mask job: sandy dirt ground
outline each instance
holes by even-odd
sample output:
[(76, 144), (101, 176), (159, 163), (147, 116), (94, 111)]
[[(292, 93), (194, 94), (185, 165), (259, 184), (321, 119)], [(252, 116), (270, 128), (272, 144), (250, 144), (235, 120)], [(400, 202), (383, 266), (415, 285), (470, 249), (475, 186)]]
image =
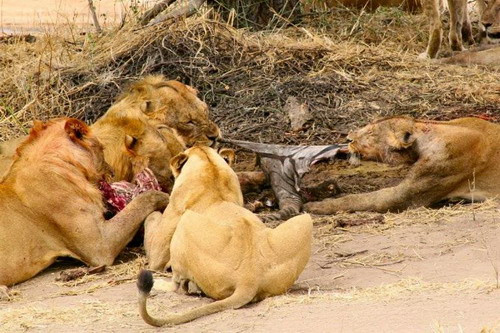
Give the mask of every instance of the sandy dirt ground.
[[(92, 20), (89, 9), (87, 0), (0, 0), (0, 29), (5, 33), (9, 33), (21, 31), (32, 32), (42, 31), (48, 27), (59, 27), (65, 24), (74, 24), (82, 26), (87, 26), (92, 24)], [(132, 2), (139, 6), (147, 6), (148, 1), (134, 1), (126, 0), (122, 1), (110, 0), (93, 0), (96, 10), (101, 25), (113, 24), (120, 22), (124, 14), (129, 11)]]
[[(315, 217), (314, 252), (305, 270), (291, 290), (286, 295), (270, 298), (250, 306), (205, 317), (177, 328), (166, 328), (186, 332), (427, 332), (500, 332), (500, 291), (497, 280), (500, 263), (500, 243), (499, 202), (490, 201), (481, 204), (447, 207), (435, 210), (423, 209), (410, 210), (399, 214), (380, 214), (370, 213), (342, 214), (331, 217)], [(118, 260), (118, 264), (100, 274), (90, 275), (68, 282), (55, 281), (60, 274), (82, 266), (75, 262), (62, 261), (31, 280), (14, 287), (12, 300), (0, 302), (0, 325), (2, 331), (73, 332), (88, 331), (111, 332), (122, 331), (137, 332), (158, 330), (145, 324), (139, 316), (137, 309), (135, 275), (145, 263), (140, 248), (130, 248)], [(180, 311), (210, 302), (207, 298), (155, 291), (150, 303), (151, 312), (160, 316), (170, 311)], [(364, 224), (358, 226), (340, 227), (344, 222)]]

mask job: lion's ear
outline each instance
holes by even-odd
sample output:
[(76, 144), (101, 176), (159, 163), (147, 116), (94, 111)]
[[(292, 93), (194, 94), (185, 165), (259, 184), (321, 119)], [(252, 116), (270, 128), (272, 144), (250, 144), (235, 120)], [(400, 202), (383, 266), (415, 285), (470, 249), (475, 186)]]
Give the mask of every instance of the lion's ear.
[(232, 149), (227, 148), (223, 148), (218, 151), (219, 155), (227, 162), (229, 166), (232, 166), (234, 164), (236, 156), (234, 150)]
[(132, 136), (128, 135), (126, 135), (125, 138), (125, 145), (128, 151), (133, 151), (137, 145), (138, 139)]
[(88, 134), (89, 132), (89, 128), (84, 122), (74, 118), (71, 118), (66, 121), (64, 128), (69, 137), (73, 142), (77, 143), (81, 143), (83, 140), (84, 136)]
[(174, 157), (170, 160), (170, 166), (174, 177), (178, 177), (180, 173), (182, 168), (186, 162), (188, 158), (188, 155), (184, 153), (180, 153)]
[(415, 137), (412, 130), (406, 130), (408, 131), (393, 132), (389, 133), (388, 138), (387, 138), (389, 146), (391, 146), (393, 149), (398, 150), (406, 149), (412, 146), (415, 140)]
[(153, 110), (153, 102), (151, 101), (145, 101), (141, 104), (140, 108), (143, 113), (148, 114), (152, 112)]

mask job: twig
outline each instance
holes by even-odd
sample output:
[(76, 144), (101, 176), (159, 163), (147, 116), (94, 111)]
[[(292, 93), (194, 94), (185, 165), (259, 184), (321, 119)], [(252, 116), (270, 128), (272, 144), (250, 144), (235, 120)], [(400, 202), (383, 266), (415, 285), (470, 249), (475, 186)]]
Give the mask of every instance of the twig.
[(150, 26), (158, 24), (170, 19), (174, 19), (183, 16), (187, 17), (191, 16), (196, 13), (206, 0), (189, 0), (187, 4), (166, 13), (166, 14), (159, 16), (147, 25)]
[(154, 18), (166, 9), (171, 4), (177, 0), (162, 0), (154, 5), (152, 8), (145, 12), (141, 19), (140, 18), (140, 23), (142, 26), (146, 25)]
[(91, 12), (92, 17), (97, 33), (100, 34), (102, 33), (102, 30), (96, 13), (95, 8), (93, 1), (94, 0), (88, 0), (89, 8)]

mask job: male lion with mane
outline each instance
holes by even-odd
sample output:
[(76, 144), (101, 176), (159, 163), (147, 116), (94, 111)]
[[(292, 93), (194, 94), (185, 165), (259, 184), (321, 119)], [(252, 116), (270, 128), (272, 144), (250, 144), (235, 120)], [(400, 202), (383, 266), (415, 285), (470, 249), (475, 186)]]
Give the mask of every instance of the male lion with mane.
[(180, 82), (173, 80), (167, 80), (161, 75), (149, 75), (129, 86), (118, 98), (116, 103), (107, 111), (107, 114), (114, 114), (129, 115), (129, 110), (121, 106), (126, 105), (131, 102), (138, 103), (143, 103), (141, 111), (151, 119), (167, 126), (173, 130), (179, 140), (183, 143), (185, 147), (190, 147), (197, 143), (212, 146), (220, 135), (220, 131), (218, 127), (209, 117), (209, 110), (208, 105), (197, 97), (197, 90)]
[(411, 169), (407, 176), (399, 185), (368, 193), (354, 194), (335, 199), (327, 199), (320, 202), (310, 202), (305, 205), (305, 211), (320, 214), (330, 214), (340, 211), (373, 211), (382, 212), (403, 210), (410, 207), (427, 206), (443, 200), (460, 199), (479, 201), (500, 195), (500, 125), (477, 118), (461, 118), (450, 121), (433, 121), (417, 120), (407, 117), (392, 117), (376, 121), (348, 135), (350, 152), (359, 156), (363, 159), (395, 164), (411, 164)]
[(163, 319), (152, 318), (147, 312), (146, 301), (153, 283), (150, 271), (142, 271), (138, 280), (140, 312), (143, 319), (149, 324), (156, 326), (185, 323), (200, 317), (227, 309), (241, 307), (253, 301), (258, 301), (267, 297), (284, 293), (295, 281), (309, 260), (312, 240), (312, 218), (307, 214), (292, 218), (273, 229), (267, 228), (256, 215), (242, 207), (243, 200), (237, 176), (225, 160), (231, 162), (234, 157), (233, 150), (221, 150), (220, 155), (208, 147), (196, 146), (176, 156), (171, 162), (172, 171), (176, 177), (169, 205), (163, 215), (156, 213), (149, 215), (145, 225), (145, 246), (151, 268), (163, 270), (169, 261), (173, 274), (173, 290), (184, 289), (202, 292), (217, 301), (183, 313), (168, 316)]
[(0, 220), (0, 284), (9, 286), (29, 279), (53, 263), (57, 257), (66, 256), (74, 258), (92, 266), (111, 265), (118, 254), (132, 238), (146, 217), (155, 210), (163, 209), (167, 204), (169, 195), (156, 191), (141, 194), (110, 220), (104, 220), (105, 207), (98, 184), (110, 169), (104, 161), (102, 146), (86, 124), (76, 119), (63, 118), (50, 121), (46, 123), (36, 122), (28, 138), (19, 147), (11, 167), (0, 183), (0, 209), (2, 213)]

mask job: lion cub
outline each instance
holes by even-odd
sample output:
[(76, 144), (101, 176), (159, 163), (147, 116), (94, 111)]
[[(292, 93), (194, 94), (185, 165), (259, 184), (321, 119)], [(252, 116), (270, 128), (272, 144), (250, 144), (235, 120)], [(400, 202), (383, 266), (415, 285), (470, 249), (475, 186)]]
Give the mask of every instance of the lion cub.
[(274, 229), (267, 228), (257, 216), (242, 207), (243, 200), (237, 176), (228, 163), (234, 159), (234, 151), (226, 149), (218, 153), (209, 147), (195, 146), (171, 159), (171, 168), (176, 178), (168, 206), (161, 219), (149, 219), (146, 223), (145, 245), (150, 264), (153, 269), (164, 269), (169, 261), (173, 272), (173, 281), (177, 289), (189, 284), (217, 301), (191, 310), (182, 314), (173, 314), (161, 319), (151, 317), (147, 312), (146, 301), (153, 284), (152, 272), (143, 270), (138, 277), (139, 307), (142, 318), (150, 325), (181, 324), (209, 314), (232, 308), (239, 308), (253, 301), (259, 301), (267, 297), (284, 293), (295, 281), (309, 260), (312, 240), (312, 218), (307, 214), (292, 218)]

